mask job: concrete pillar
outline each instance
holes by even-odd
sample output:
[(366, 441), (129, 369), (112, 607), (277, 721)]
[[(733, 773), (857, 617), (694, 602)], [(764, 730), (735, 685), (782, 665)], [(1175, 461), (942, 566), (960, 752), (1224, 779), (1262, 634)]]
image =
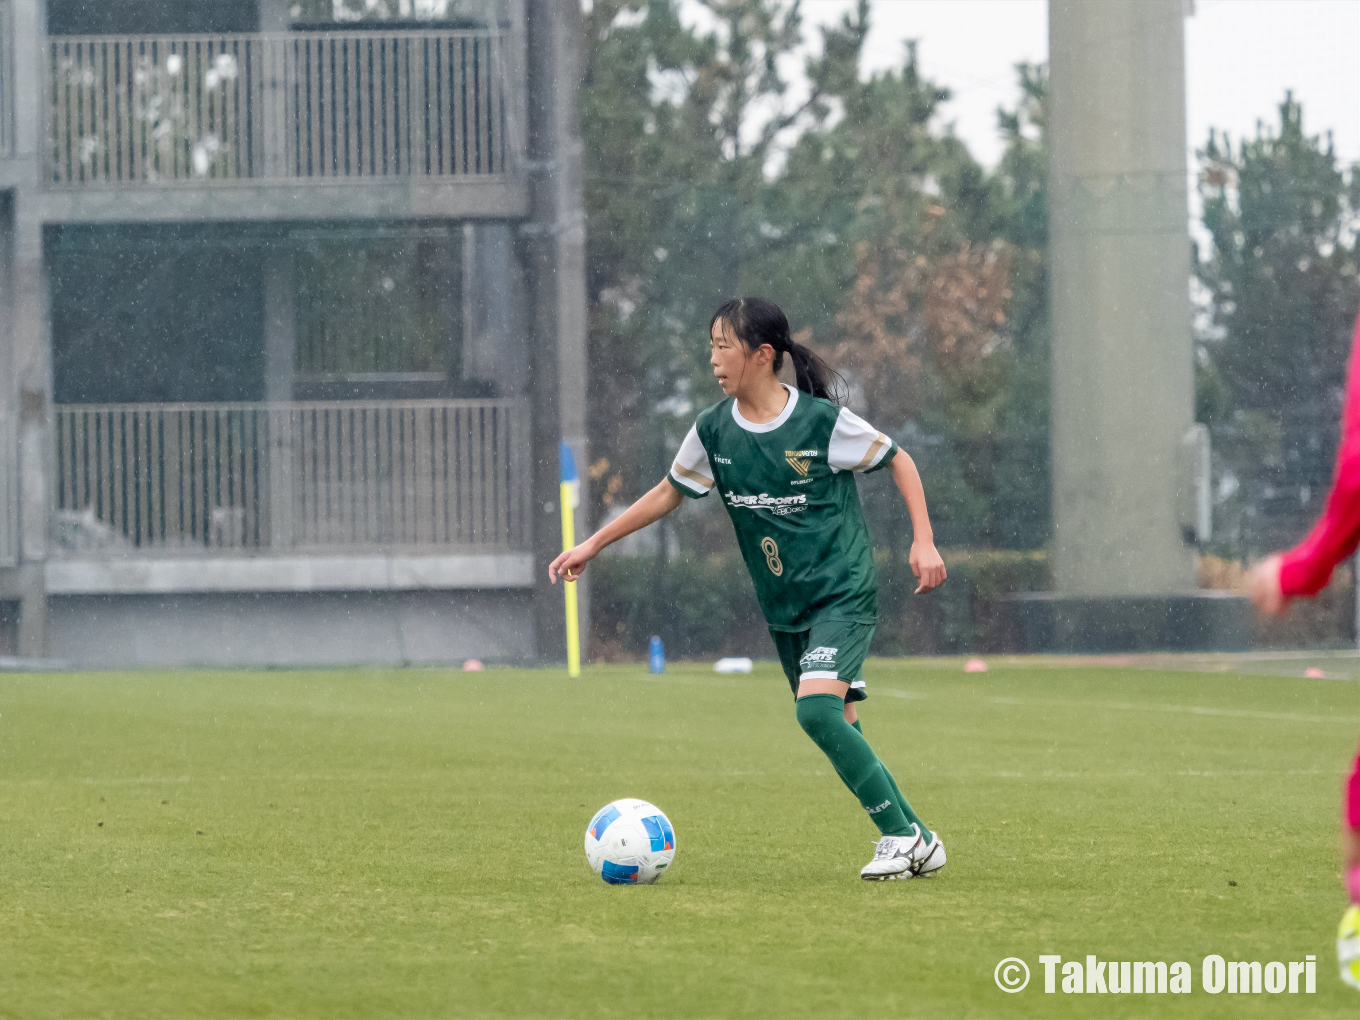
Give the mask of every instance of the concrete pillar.
[(287, 32), (291, 25), (291, 10), (294, 0), (259, 0), (259, 31), (263, 33), (278, 33)]
[(519, 397), (529, 393), (531, 354), (525, 310), (525, 275), (515, 250), (513, 231), (508, 223), (492, 222), (464, 224), (462, 316), (463, 322), (461, 375), (466, 380), (493, 384), (498, 397)]
[(1195, 584), (1193, 549), (1184, 541), (1177, 454), (1193, 419), (1193, 378), (1188, 289), (1190, 277), (1184, 81), (1183, 0), (1051, 0), (1049, 117), (1053, 344), (1052, 425), (1055, 589), (1064, 596), (1141, 596), (1193, 591)]
[[(19, 520), (17, 390), (14, 384), (12, 319), (13, 315), (13, 199), (12, 192), (0, 192), (0, 574), (17, 566), (19, 553), (18, 531)], [(11, 614), (4, 605), (0, 605), (0, 641), (9, 646), (8, 629), (10, 621), (17, 622), (17, 616)], [(0, 576), (0, 590), (15, 589), (15, 579)], [(7, 654), (16, 654), (18, 650), (13, 648)]]
[(34, 658), (46, 657), (46, 599), (43, 566), (48, 555), (47, 523), (50, 503), (52, 474), (50, 329), (48, 283), (44, 264), (41, 223), (35, 218), (36, 203), (31, 200), (32, 192), (20, 189), (14, 222), (12, 258), (12, 365), (18, 385), (19, 547), (21, 565), (22, 601), (19, 625), (19, 655)]
[[(13, 318), (14, 310), (14, 281), (13, 272), (15, 193), (11, 191), (0, 191), (0, 422), (8, 421), (17, 411), (17, 392), (14, 356)], [(0, 516), (5, 509), (0, 507)], [(5, 462), (0, 456), (0, 464)]]
[(293, 479), (295, 416), (291, 411), (271, 405), (284, 404), (294, 399), (296, 328), (296, 251), (289, 240), (280, 240), (270, 247), (266, 259), (264, 309), (265, 351), (265, 395), (271, 406), (269, 417), (269, 533), (271, 546), (277, 549), (289, 549), (294, 543), (293, 518)]
[(461, 346), (461, 373), (464, 379), (475, 378), (476, 374), (472, 369), (476, 362), (475, 355), (478, 331), (475, 314), (477, 277), (476, 262), (478, 251), (476, 240), (476, 225), (472, 222), (465, 222), (462, 227), (462, 243), (460, 256), (461, 276), (461, 287), (459, 309), (462, 327)]
[(47, 645), (47, 611), (43, 564), (46, 547), (44, 493), (44, 433), (42, 425), (43, 395), (22, 387), (20, 367), (29, 356), (28, 343), (20, 344), (21, 314), (32, 315), (32, 300), (22, 300), (21, 289), (31, 286), (31, 258), (27, 258), (30, 279), (24, 280), (18, 272), (20, 232), (16, 221), (17, 193), (0, 194), (0, 589), (6, 599), (17, 599), (17, 612), (0, 604), (0, 631), (8, 631), (11, 623), (16, 624), (12, 633), (0, 633), (0, 641), (11, 654), (37, 658), (45, 656)]
[(8, 281), (6, 347), (0, 406), (8, 408), (16, 434), (18, 498), (12, 510), (17, 510), (18, 568), (15, 575), (20, 601), (17, 650), (24, 658), (47, 656), (47, 616), (44, 565), (49, 551), (47, 529), (52, 472), (50, 318), (41, 215), (42, 90), (42, 54), (46, 39), (46, 0), (26, 0), (12, 5), (14, 110), (15, 178), (19, 185), (12, 191), (7, 242)]
[[(15, 88), (15, 153), (19, 159), (36, 161), (41, 151), (42, 130), (42, 89), (36, 85), (42, 81), (43, 51), (46, 40), (46, 0), (21, 0), (11, 5), (14, 44), (12, 48), (13, 70), (11, 81)], [(37, 185), (36, 172), (31, 178), (32, 184)]]
[[(587, 393), (586, 360), (585, 232), (582, 155), (577, 104), (580, 75), (581, 16), (579, 4), (532, 0), (525, 5), (528, 96), (527, 167), (531, 188), (532, 215), (522, 234), (527, 247), (532, 305), (533, 487), (532, 516), (537, 583), (535, 605), (539, 659), (562, 661), (565, 657), (562, 592), (546, 583), (546, 566), (560, 550), (558, 440), (569, 443), (582, 473), (583, 504), (587, 458), (585, 408)], [(583, 650), (589, 629), (588, 587), (580, 591)], [(578, 538), (586, 534), (591, 522), (578, 516)]]
[(265, 395), (268, 402), (285, 402), (293, 399), (294, 389), (296, 330), (295, 301), (295, 252), (289, 241), (280, 241), (271, 246), (266, 256), (264, 308), (265, 314)]
[[(272, 40), (261, 48), (262, 104), (259, 114), (263, 130), (262, 144), (266, 177), (275, 179), (287, 176), (286, 97), (288, 93), (288, 83), (284, 77), (284, 41)], [(259, 32), (277, 35), (287, 33), (291, 27), (291, 8), (294, 0), (259, 0)]]

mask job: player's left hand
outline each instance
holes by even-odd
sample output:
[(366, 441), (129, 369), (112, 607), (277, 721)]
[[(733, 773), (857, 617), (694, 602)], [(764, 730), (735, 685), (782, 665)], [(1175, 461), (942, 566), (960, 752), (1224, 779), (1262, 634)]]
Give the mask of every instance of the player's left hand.
[(909, 556), (909, 565), (919, 584), (915, 594), (922, 594), (930, 591), (942, 584), (947, 578), (947, 572), (941, 556), (931, 542), (913, 542)]
[(577, 580), (588, 562), (596, 556), (596, 551), (590, 541), (588, 540), (558, 555), (549, 566), (549, 575), (550, 583), (555, 584), (559, 578), (572, 583)]
[(1285, 615), (1289, 601), (1282, 591), (1280, 581), (1281, 556), (1273, 554), (1254, 566), (1248, 574), (1248, 593), (1257, 610), (1267, 616), (1281, 617)]

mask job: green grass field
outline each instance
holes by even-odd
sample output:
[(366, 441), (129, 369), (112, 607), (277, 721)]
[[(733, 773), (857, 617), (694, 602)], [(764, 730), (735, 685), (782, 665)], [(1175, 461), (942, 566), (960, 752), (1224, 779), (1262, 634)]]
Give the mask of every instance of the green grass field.
[[(578, 683), (550, 671), (176, 672), (0, 675), (0, 1016), (10, 1017), (1075, 1017), (1345, 1016), (1360, 1010), (1360, 997), (1337, 980), (1331, 943), (1344, 901), (1336, 856), (1338, 796), (1355, 745), (1360, 692), (1351, 681), (1014, 663), (966, 676), (955, 661), (873, 660), (864, 730), (925, 819), (945, 837), (951, 863), (933, 879), (877, 885), (859, 881), (875, 830), (796, 724), (785, 681), (771, 664), (736, 678), (685, 665), (653, 678), (635, 666), (590, 668)], [(621, 795), (653, 799), (676, 823), (679, 850), (673, 870), (655, 887), (607, 887), (587, 869), (580, 841), (593, 811)], [(1192, 962), (1196, 992), (1185, 996), (1043, 995), (1038, 954)], [(1200, 959), (1211, 953), (1251, 961), (1319, 959), (1316, 995), (1214, 996), (1200, 990)], [(999, 992), (992, 968), (1008, 955), (1027, 959), (1036, 977), (1019, 995)]]

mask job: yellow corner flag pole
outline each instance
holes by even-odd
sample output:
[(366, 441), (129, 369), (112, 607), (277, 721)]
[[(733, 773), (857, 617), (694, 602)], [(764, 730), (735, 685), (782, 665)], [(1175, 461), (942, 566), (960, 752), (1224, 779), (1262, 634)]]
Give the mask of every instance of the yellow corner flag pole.
[[(579, 505), (580, 488), (573, 455), (569, 446), (564, 441), (560, 445), (560, 495), (563, 547), (564, 552), (575, 546), (574, 527), (574, 509)], [(566, 636), (569, 678), (580, 677), (580, 647), (577, 582), (566, 582), (564, 586), (566, 623)]]

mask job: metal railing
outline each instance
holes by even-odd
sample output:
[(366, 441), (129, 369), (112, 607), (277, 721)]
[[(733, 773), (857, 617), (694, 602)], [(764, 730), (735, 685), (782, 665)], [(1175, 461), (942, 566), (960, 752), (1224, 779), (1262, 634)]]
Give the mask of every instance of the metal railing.
[(11, 0), (0, 0), (0, 158), (11, 158), (14, 153), (14, 91), (13, 68), (13, 12)]
[(520, 402), (454, 400), (344, 403), (59, 405), (55, 410), (55, 543), (60, 553), (113, 555), (175, 551), (223, 554), (256, 551), (477, 547), (509, 550), (526, 548), (527, 463), (520, 446), (528, 434), (526, 408)]
[(46, 168), (49, 185), (61, 186), (286, 179), (292, 182), (507, 174), (516, 155), (510, 138), (514, 117), (503, 58), (505, 37), (491, 31), (302, 32), (264, 35), (122, 36), (52, 37), (47, 43)]

